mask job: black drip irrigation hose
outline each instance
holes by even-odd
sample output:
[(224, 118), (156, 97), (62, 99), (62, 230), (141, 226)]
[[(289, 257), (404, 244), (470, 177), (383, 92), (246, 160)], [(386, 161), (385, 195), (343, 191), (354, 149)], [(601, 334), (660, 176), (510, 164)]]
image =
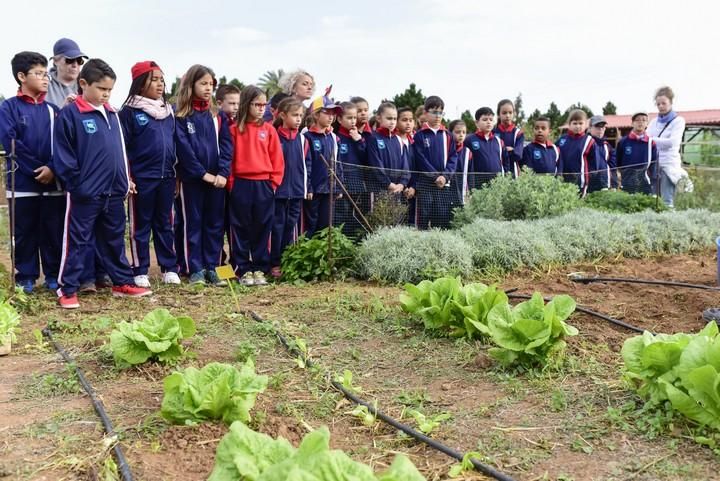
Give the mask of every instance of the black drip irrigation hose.
[[(463, 461), (464, 457), (462, 453), (447, 446), (431, 438), (407, 425), (400, 422), (378, 410), (375, 406), (356, 396), (335, 380), (330, 379), (331, 385), (343, 395), (347, 399), (356, 404), (365, 406), (369, 412), (386, 423), (415, 439), (424, 443), (430, 447), (443, 453), (459, 461)], [(513, 478), (496, 470), (492, 467), (481, 462), (471, 457), (470, 461), (476, 470), (499, 481), (515, 481)], [(273, 328), (274, 333), (278, 340), (289, 352), (302, 358), (305, 363), (308, 367), (313, 367), (314, 363), (295, 347), (291, 345), (283, 335), (277, 328)], [(254, 320), (261, 323), (267, 322), (251, 309), (244, 313)]]
[[(53, 346), (67, 364), (73, 367), (76, 374), (83, 388), (90, 398), (96, 412), (100, 418), (107, 435), (111, 437), (116, 437), (117, 435), (105, 410), (102, 402), (97, 396), (93, 388), (85, 377), (82, 371), (77, 365), (74, 360), (54, 339), (49, 326), (42, 330), (43, 334)], [(118, 469), (124, 481), (133, 481), (134, 479), (131, 471), (119, 442), (116, 441), (113, 448), (117, 462)]]
[(720, 291), (720, 287), (674, 281), (666, 281), (649, 279), (629, 278), (601, 277), (587, 277), (575, 275), (571, 275), (570, 278), (573, 282), (577, 282), (585, 284), (596, 282), (619, 282), (656, 285), (672, 287), (678, 287), (716, 291)]
[[(606, 315), (589, 309), (582, 306), (576, 305), (576, 311), (584, 313), (604, 320), (618, 326), (640, 333), (644, 332), (648, 329), (643, 329), (633, 325), (624, 322)], [(525, 299), (523, 300), (531, 299), (532, 296), (521, 294), (508, 294), (508, 298), (521, 299)], [(552, 298), (546, 297), (543, 298), (547, 303), (553, 299)]]

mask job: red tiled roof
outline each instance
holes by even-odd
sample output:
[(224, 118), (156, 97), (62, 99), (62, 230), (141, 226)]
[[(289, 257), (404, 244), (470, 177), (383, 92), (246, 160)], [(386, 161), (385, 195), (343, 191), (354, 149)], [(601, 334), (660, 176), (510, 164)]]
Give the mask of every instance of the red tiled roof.
[[(687, 125), (720, 125), (720, 109), (706, 109), (708, 110), (685, 111), (678, 111), (678, 114), (684, 118)], [(607, 127), (622, 128), (631, 128), (631, 118), (632, 114), (628, 115), (604, 115), (607, 122)], [(651, 120), (657, 116), (657, 113), (650, 113), (649, 116)]]

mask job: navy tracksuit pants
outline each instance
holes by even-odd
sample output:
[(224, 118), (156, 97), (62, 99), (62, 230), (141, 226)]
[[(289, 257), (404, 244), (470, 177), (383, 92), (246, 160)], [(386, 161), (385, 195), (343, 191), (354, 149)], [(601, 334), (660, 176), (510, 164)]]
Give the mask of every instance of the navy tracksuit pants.
[(270, 262), (273, 267), (280, 266), (282, 254), (287, 246), (291, 244), (296, 240), (299, 227), (299, 223), (302, 207), (303, 199), (275, 199), (274, 208), (274, 218), (271, 239), (271, 257)]
[(150, 239), (151, 231), (157, 260), (162, 272), (177, 272), (177, 258), (174, 245), (174, 219), (173, 206), (175, 198), (176, 178), (154, 179), (144, 179), (138, 178), (134, 180), (138, 194), (130, 195), (128, 203), (128, 215), (130, 222), (130, 238), (131, 256), (134, 275), (147, 275), (150, 264)]
[(16, 270), (15, 275), (16, 281), (35, 281), (39, 278), (41, 262), (44, 275), (46, 279), (57, 279), (59, 271), (62, 248), (63, 228), (66, 206), (65, 194), (60, 195), (42, 195), (27, 197), (20, 197), (15, 199), (15, 228), (14, 233)]
[(250, 180), (235, 177), (230, 198), (230, 219), (232, 242), (231, 250), (232, 262), (235, 272), (239, 277), (248, 272), (260, 271), (267, 273), (270, 269), (270, 255), (269, 242), (272, 229), (275, 206), (274, 192), (270, 180)]
[(126, 220), (124, 206), (124, 197), (118, 196), (105, 197), (94, 199), (77, 199), (68, 193), (63, 238), (63, 248), (59, 279), (63, 294), (70, 295), (77, 292), (85, 266), (83, 261), (95, 251), (103, 260), (103, 264), (114, 285), (134, 284), (132, 271), (126, 257), (124, 240)]
[(201, 181), (180, 182), (180, 193), (177, 204), (176, 241), (176, 249), (180, 263), (180, 272), (184, 274), (191, 274), (205, 270), (213, 270), (220, 264), (224, 238), (224, 210), (226, 191)]
[(330, 194), (319, 194), (315, 193), (312, 200), (305, 200), (303, 205), (304, 223), (305, 232), (308, 238), (312, 237), (315, 233), (326, 228), (330, 225)]

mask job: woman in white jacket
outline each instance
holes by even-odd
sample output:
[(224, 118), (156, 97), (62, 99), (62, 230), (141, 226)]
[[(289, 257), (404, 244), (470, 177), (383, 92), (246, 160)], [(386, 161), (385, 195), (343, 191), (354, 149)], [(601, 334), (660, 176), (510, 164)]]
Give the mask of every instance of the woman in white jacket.
[(687, 174), (681, 166), (680, 147), (683, 140), (685, 128), (685, 120), (672, 109), (674, 94), (670, 87), (664, 86), (658, 89), (655, 94), (655, 102), (658, 109), (658, 116), (651, 121), (647, 130), (648, 134), (656, 143), (659, 155), (660, 191), (663, 201), (669, 208), (673, 208), (674, 198), (677, 182)]

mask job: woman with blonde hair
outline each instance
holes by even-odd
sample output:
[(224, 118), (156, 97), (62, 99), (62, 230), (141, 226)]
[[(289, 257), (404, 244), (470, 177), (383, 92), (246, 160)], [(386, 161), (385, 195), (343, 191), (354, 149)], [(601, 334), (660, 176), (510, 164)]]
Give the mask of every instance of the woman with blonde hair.
[(647, 132), (657, 146), (659, 162), (659, 167), (656, 171), (660, 177), (655, 186), (659, 185), (660, 194), (664, 202), (669, 208), (673, 208), (674, 198), (676, 187), (680, 179), (688, 175), (681, 165), (680, 149), (683, 139), (685, 128), (685, 119), (673, 110), (674, 92), (669, 86), (662, 86), (655, 93), (655, 103), (658, 109), (658, 116), (649, 123)]

